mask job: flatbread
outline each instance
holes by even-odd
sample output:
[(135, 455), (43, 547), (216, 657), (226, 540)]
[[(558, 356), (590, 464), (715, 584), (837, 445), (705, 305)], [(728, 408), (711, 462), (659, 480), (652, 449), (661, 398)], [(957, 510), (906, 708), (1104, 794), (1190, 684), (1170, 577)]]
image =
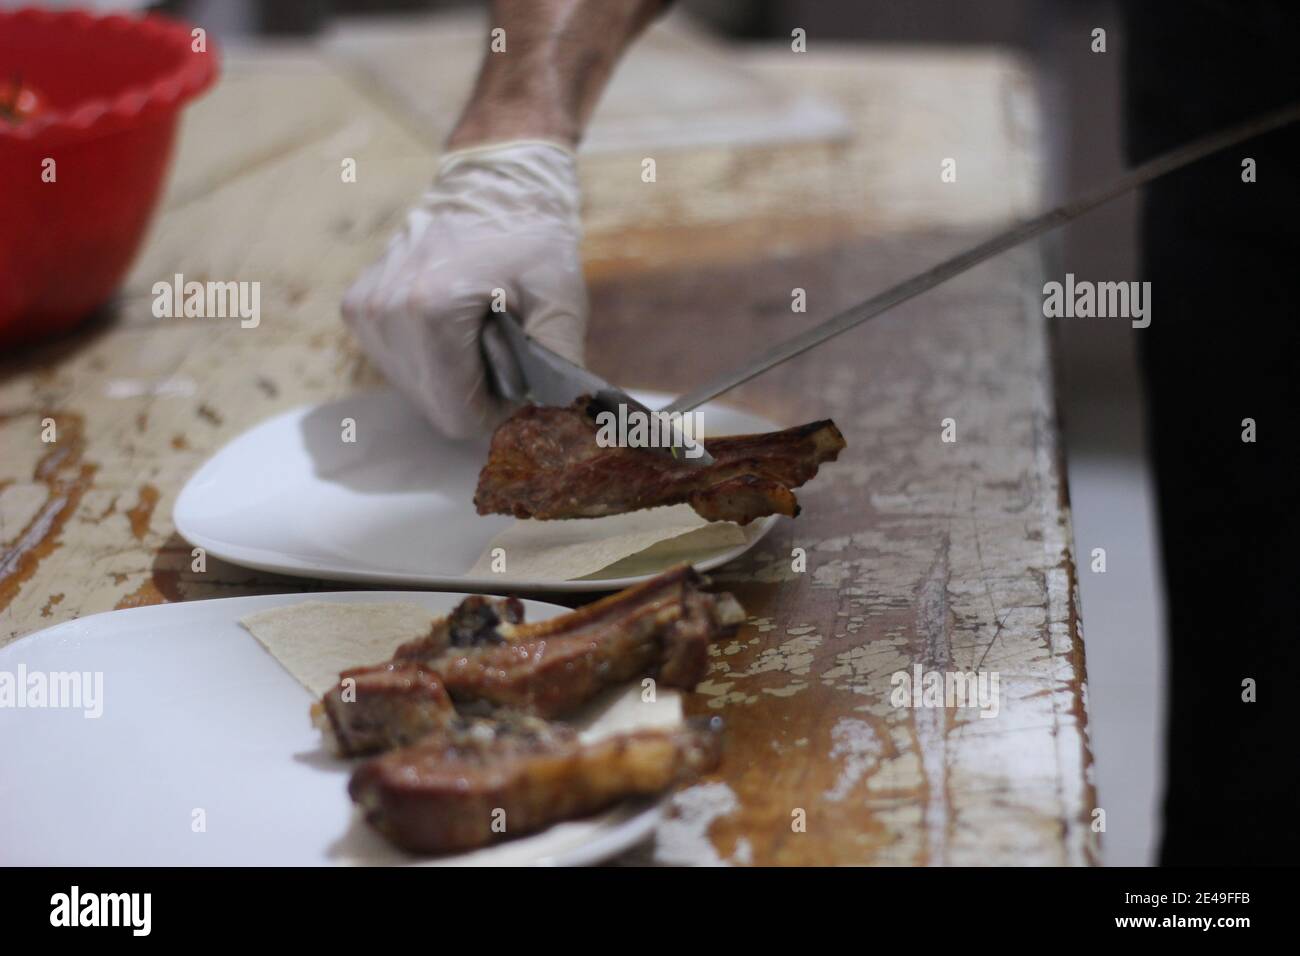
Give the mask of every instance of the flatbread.
[[(495, 537), (467, 575), (497, 578), (505, 585), (514, 580), (542, 580), (567, 581), (594, 576), (628, 559), (658, 548), (647, 563), (653, 565), (652, 573), (676, 563), (698, 561), (746, 542), (746, 531), (731, 522), (707, 522), (688, 505), (682, 504), (599, 518), (544, 521), (518, 520)], [(494, 569), (494, 553), (499, 547), (504, 553), (505, 571)]]
[(314, 600), (253, 613), (240, 622), (286, 670), (316, 697), (336, 685), (341, 670), (389, 660), (399, 645), (427, 634), (435, 618), (429, 611), (414, 604), (401, 602), (346, 604)]
[(742, 542), (753, 541), (762, 534), (771, 518), (765, 518), (742, 527), (729, 522), (713, 522), (707, 526), (667, 540), (661, 541), (645, 549), (627, 556), (581, 579), (592, 581), (657, 575), (667, 569), (683, 563), (696, 564), (733, 548), (737, 545), (732, 528), (740, 531)]
[(579, 728), (582, 742), (589, 744), (618, 733), (651, 729), (670, 729), (680, 726), (684, 720), (681, 692), (671, 688), (656, 688), (653, 700), (647, 700), (648, 693), (643, 680), (637, 680), (629, 684), (608, 688), (580, 710), (563, 721)]

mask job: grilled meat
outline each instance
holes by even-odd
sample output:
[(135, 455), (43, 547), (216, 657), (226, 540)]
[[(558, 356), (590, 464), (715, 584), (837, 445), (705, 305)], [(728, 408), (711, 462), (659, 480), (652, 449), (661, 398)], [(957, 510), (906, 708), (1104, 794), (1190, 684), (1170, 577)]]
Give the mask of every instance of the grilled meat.
[(814, 477), (821, 463), (834, 460), (846, 442), (832, 421), (825, 420), (766, 434), (714, 438), (704, 442), (715, 463), (698, 468), (647, 448), (600, 447), (591, 402), (585, 396), (566, 408), (524, 406), (494, 432), (487, 463), (481, 471), (474, 500), (479, 514), (502, 513), (521, 518), (552, 519), (597, 517), (686, 502), (708, 521), (727, 520), (742, 524), (769, 514), (797, 515), (800, 509), (791, 490)]
[(352, 669), (341, 673), (339, 683), (311, 708), (313, 721), (321, 730), (330, 750), (340, 756), (356, 756), (379, 752), (415, 742), (434, 730), (442, 728), (456, 718), (455, 708), (438, 675), (414, 662), (402, 661)]
[(339, 683), (314, 704), (311, 711), (314, 724), (322, 731), (328, 748), (338, 756), (349, 757), (371, 754), (413, 743), (429, 732), (445, 725), (457, 715), (440, 675), (420, 664), (423, 659), (434, 659), (451, 648), (491, 645), (505, 640), (496, 633), (498, 626), (522, 623), (525, 609), (517, 598), (489, 598), (475, 595), (462, 600), (448, 616), (435, 620), (428, 635), (400, 646), (391, 662), (342, 671)]
[[(535, 831), (552, 823), (596, 812), (626, 797), (653, 795), (718, 765), (721, 721), (695, 722), (681, 728), (635, 731), (584, 745), (574, 728), (542, 719), (572, 712), (608, 686), (653, 672), (664, 685), (691, 688), (706, 674), (709, 641), (733, 631), (745, 614), (732, 595), (702, 592), (703, 578), (686, 565), (568, 614), (544, 622), (524, 623), (522, 603), (511, 599), (467, 598), (423, 637), (402, 646), (389, 663), (343, 671), (339, 684), (313, 706), (313, 716), (336, 752), (344, 757), (386, 751), (355, 769), (348, 791), (369, 822), (399, 848), (424, 853), (463, 850)], [(459, 715), (452, 702), (489, 704), (492, 718)]]
[(394, 655), (394, 660), (423, 660), (432, 658), (453, 647), (473, 647), (506, 641), (498, 629), (501, 625), (520, 624), (525, 619), (524, 605), (516, 598), (491, 598), (475, 595), (463, 599), (449, 615), (435, 621), (428, 635), (402, 645)]
[(557, 717), (572, 712), (608, 686), (649, 674), (666, 686), (690, 689), (706, 674), (709, 642), (733, 632), (745, 614), (731, 594), (710, 594), (700, 590), (703, 578), (688, 566), (681, 566), (643, 583), (562, 616), (534, 624), (505, 621), (477, 630), (469, 644), (452, 645), (445, 637), (446, 628), (435, 626), (433, 635), (400, 647), (393, 661), (415, 662), (438, 675), (456, 703), (482, 702), (544, 717)]
[(504, 721), (460, 720), (427, 736), (416, 745), (395, 750), (366, 762), (353, 773), (348, 791), (369, 822), (394, 844), (410, 852), (433, 853), (464, 850), (536, 831), (552, 823), (594, 813), (626, 797), (652, 795), (715, 767), (720, 757), (720, 721), (694, 723), (676, 730), (649, 730), (627, 733), (584, 746), (571, 729), (528, 718)]

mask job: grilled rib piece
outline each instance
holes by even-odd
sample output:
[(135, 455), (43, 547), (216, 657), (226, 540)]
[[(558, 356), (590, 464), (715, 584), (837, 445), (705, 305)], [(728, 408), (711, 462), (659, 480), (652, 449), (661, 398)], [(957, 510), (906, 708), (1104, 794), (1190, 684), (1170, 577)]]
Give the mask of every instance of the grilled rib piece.
[(449, 615), (434, 622), (428, 635), (401, 648), (392, 662), (342, 671), (339, 683), (312, 706), (312, 718), (332, 752), (343, 757), (366, 755), (413, 743), (432, 730), (443, 727), (457, 715), (440, 675), (418, 663), (423, 657), (434, 657), (451, 648), (485, 645), (505, 640), (496, 633), (497, 626), (517, 624), (523, 621), (524, 609), (519, 599), (472, 596), (462, 601)]
[(680, 566), (646, 582), (549, 621), (524, 624), (522, 604), (515, 599), (467, 598), (447, 617), (435, 622), (428, 635), (400, 646), (390, 662), (341, 672), (340, 682), (312, 706), (312, 717), (331, 751), (341, 756), (366, 755), (410, 744), (456, 719), (454, 702), (554, 718), (572, 713), (608, 686), (652, 673), (663, 686), (692, 689), (707, 672), (709, 643), (733, 632), (744, 619), (744, 611), (731, 594), (702, 592), (703, 578), (688, 566)]
[(394, 844), (413, 853), (435, 853), (464, 850), (535, 831), (553, 823), (593, 813), (627, 797), (657, 794), (681, 781), (713, 769), (719, 761), (721, 720), (694, 722), (677, 730), (649, 730), (627, 733), (584, 746), (569, 728), (527, 718), (511, 721), (461, 720), (415, 744), (367, 761), (352, 776), (348, 791), (369, 822)]
[(651, 673), (664, 686), (692, 689), (706, 674), (709, 642), (733, 632), (744, 619), (744, 611), (730, 593), (710, 594), (700, 590), (705, 579), (685, 564), (641, 584), (549, 621), (531, 623), (503, 620), (475, 631), (471, 642), (452, 646), (446, 628), (437, 624), (429, 636), (399, 647), (393, 662), (413, 662), (437, 674), (456, 703), (481, 702), (544, 717), (558, 717), (572, 712), (606, 687)]
[(445, 727), (457, 717), (453, 704), (438, 675), (414, 662), (402, 661), (351, 669), (340, 673), (340, 682), (312, 706), (313, 723), (321, 730), (328, 748), (338, 756), (349, 757), (375, 753), (413, 743), (435, 730)]
[(834, 460), (846, 442), (832, 421), (824, 420), (772, 433), (714, 438), (704, 442), (715, 463), (697, 468), (650, 449), (599, 446), (591, 401), (585, 396), (566, 408), (525, 406), (495, 430), (487, 463), (480, 473), (474, 500), (479, 514), (503, 513), (520, 518), (552, 519), (597, 517), (686, 502), (708, 521), (727, 520), (742, 524), (769, 514), (797, 515), (800, 509), (791, 490), (814, 477), (821, 463)]

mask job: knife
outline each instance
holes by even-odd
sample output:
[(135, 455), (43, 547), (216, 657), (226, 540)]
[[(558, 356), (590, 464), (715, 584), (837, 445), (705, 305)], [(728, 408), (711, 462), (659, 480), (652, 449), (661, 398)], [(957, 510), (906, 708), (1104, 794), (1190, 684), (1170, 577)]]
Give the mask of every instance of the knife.
[[(1137, 166), (1098, 188), (991, 236), (976, 245), (767, 350), (742, 365), (694, 389), (659, 411), (671, 414), (687, 412), (797, 355), (961, 274), (991, 258), (1065, 224), (1119, 196), (1221, 150), (1300, 119), (1300, 103), (1295, 103), (1196, 139)], [(603, 409), (618, 413), (619, 405), (648, 416), (653, 412), (619, 388), (528, 338), (515, 318), (506, 312), (491, 312), (481, 340), (497, 393), (512, 401), (531, 400), (542, 405), (565, 406), (586, 393)], [(683, 441), (671, 449), (658, 449), (689, 465), (708, 465), (714, 460), (706, 451), (695, 459), (685, 457)]]
[(1290, 105), (1196, 139), (1137, 166), (1108, 183), (1070, 201), (1017, 224), (783, 342), (776, 344), (744, 364), (690, 391), (661, 410), (667, 412), (687, 412), (791, 358), (965, 272), (988, 259), (1069, 222), (1116, 197), (1221, 150), (1300, 119), (1300, 102)]
[[(509, 401), (528, 401), (547, 406), (567, 406), (583, 395), (590, 396), (602, 411), (608, 411), (620, 417), (620, 406), (644, 416), (647, 423), (652, 422), (655, 412), (622, 390), (588, 370), (566, 359), (527, 336), (515, 317), (508, 312), (490, 312), (482, 333), (482, 345), (496, 392)], [(687, 445), (678, 421), (674, 426), (672, 447), (646, 446), (652, 450), (669, 455), (683, 465), (697, 467), (712, 464), (713, 460), (700, 439), (694, 443), (699, 452), (693, 457), (686, 455)]]

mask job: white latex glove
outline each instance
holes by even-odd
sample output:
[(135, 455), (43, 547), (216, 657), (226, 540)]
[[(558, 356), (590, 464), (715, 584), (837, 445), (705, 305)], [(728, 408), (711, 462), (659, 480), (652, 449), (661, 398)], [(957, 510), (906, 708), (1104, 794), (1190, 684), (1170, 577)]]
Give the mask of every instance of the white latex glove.
[(519, 319), (526, 333), (550, 349), (581, 364), (588, 306), (580, 259), (579, 191), (574, 154), (562, 146), (537, 140), (482, 146), (451, 153), (442, 158), (434, 184), (412, 210), (380, 260), (365, 270), (344, 296), (342, 314), (372, 361), (439, 432), (455, 439), (487, 433), (506, 411), (501, 401), (491, 394), (478, 338), (497, 289), (504, 290), (505, 307)]

